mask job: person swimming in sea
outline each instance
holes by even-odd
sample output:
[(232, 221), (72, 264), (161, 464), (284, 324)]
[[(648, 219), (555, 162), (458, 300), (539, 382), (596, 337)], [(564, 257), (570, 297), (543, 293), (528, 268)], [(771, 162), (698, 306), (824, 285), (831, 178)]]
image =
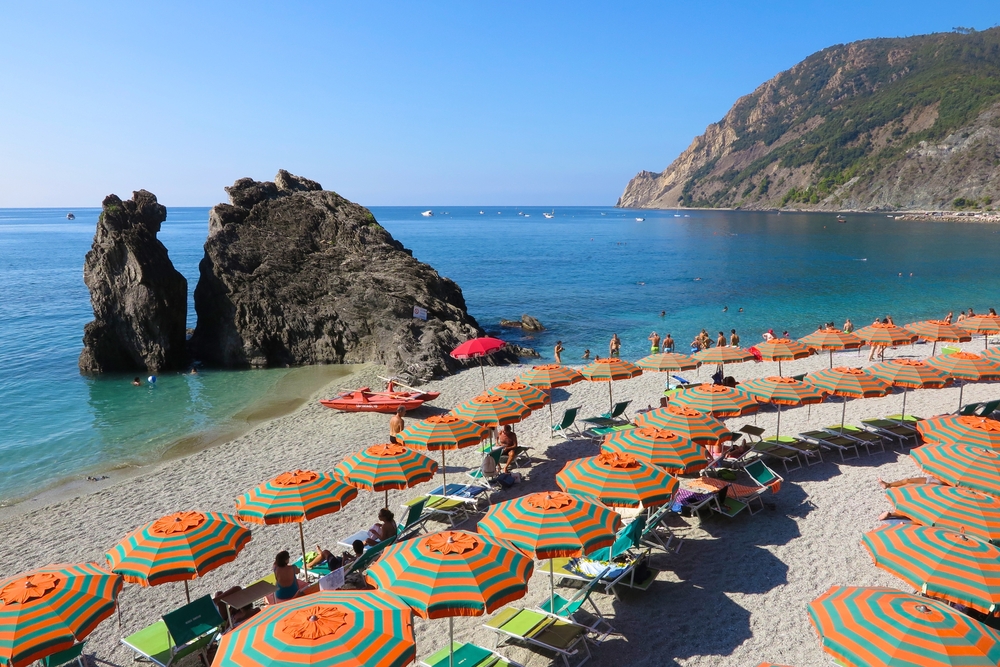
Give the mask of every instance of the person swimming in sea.
[(591, 351), (588, 349), (586, 349), (583, 354), (582, 358), (586, 360), (589, 360), (591, 355)]
[(135, 377), (132, 382), (132, 385), (137, 387), (142, 385), (141, 379), (139, 377)]

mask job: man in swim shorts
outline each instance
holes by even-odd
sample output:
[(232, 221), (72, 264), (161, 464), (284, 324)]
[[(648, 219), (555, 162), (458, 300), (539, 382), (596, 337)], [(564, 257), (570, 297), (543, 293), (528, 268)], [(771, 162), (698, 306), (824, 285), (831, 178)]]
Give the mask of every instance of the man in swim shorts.
[(650, 350), (652, 354), (658, 353), (660, 349), (660, 337), (657, 332), (653, 331), (648, 338), (651, 344)]
[(669, 332), (663, 340), (663, 348), (665, 352), (673, 352), (675, 344)]
[(391, 419), (389, 425), (390, 431), (389, 442), (395, 444), (398, 442), (397, 435), (405, 428), (405, 423), (403, 418), (406, 412), (405, 408), (401, 406), (397, 410)]

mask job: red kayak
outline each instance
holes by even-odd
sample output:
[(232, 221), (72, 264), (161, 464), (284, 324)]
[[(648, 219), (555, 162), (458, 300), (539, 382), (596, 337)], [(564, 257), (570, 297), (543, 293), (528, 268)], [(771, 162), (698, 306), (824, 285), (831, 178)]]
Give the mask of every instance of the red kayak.
[(321, 404), (329, 408), (347, 412), (364, 412), (393, 413), (402, 407), (409, 411), (420, 407), (424, 402), (434, 400), (439, 396), (439, 392), (423, 392), (417, 391), (405, 392), (393, 391), (391, 384), (387, 391), (375, 392), (366, 387), (350, 392), (343, 393), (334, 398), (320, 400)]

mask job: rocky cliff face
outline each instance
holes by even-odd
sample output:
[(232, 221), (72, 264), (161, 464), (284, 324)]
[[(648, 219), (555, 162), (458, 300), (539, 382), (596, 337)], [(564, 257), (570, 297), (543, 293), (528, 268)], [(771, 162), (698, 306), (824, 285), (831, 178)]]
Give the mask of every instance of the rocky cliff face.
[(186, 363), (185, 334), (187, 299), (187, 281), (171, 264), (166, 249), (156, 236), (168, 213), (152, 193), (140, 189), (127, 202), (114, 195), (105, 197), (91, 250), (87, 253), (84, 268), (84, 281), (90, 291), (95, 320), (85, 325), (82, 352), (78, 361), (81, 372), (92, 373), (123, 371), (142, 371), (157, 372), (182, 366)]
[(709, 207), (836, 209), (900, 209), (991, 208), (1000, 198), (1000, 28), (981, 32), (945, 33), (897, 39), (875, 39), (827, 48), (761, 85), (751, 94), (739, 99), (723, 119), (709, 126), (663, 173), (642, 171), (631, 180), (617, 205), (642, 208)]
[[(454, 346), (483, 332), (468, 313), (462, 292), (457, 285), (417, 259), (378, 224), (371, 212), (312, 181), (280, 171), (273, 182), (257, 182), (245, 177), (226, 189), (231, 203), (215, 205), (210, 214), (209, 232), (194, 298), (199, 322), (191, 342), (197, 356), (207, 362), (235, 368), (302, 364), (378, 362), (422, 380), (462, 365), (447, 355)], [(427, 321), (413, 318), (414, 306), (427, 310)]]

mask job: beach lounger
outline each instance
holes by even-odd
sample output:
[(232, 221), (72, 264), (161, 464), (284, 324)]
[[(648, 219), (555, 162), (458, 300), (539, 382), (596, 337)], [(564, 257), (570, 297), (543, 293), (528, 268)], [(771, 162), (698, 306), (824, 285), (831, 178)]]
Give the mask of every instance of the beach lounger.
[(407, 514), (402, 523), (398, 524), (397, 537), (397, 541), (405, 539), (412, 536), (421, 529), (427, 519), (424, 515), (424, 510), (427, 500), (426, 498), (420, 498), (408, 507)]
[(561, 421), (557, 424), (551, 425), (551, 437), (560, 437), (568, 439), (570, 435), (577, 436), (581, 435), (580, 429), (575, 423), (578, 412), (580, 407), (572, 407), (565, 410)]
[(596, 585), (601, 586), (605, 593), (612, 593), (617, 599), (619, 587), (646, 590), (656, 578), (660, 571), (648, 567), (646, 563), (648, 559), (648, 549), (642, 550), (642, 530), (645, 524), (645, 517), (640, 515), (618, 533), (616, 541), (610, 548), (598, 550), (584, 558), (560, 558), (552, 559), (552, 565), (557, 575), (562, 579), (590, 582), (597, 578)]
[(616, 402), (610, 412), (601, 415), (597, 417), (587, 418), (582, 421), (592, 424), (599, 427), (606, 427), (627, 424), (629, 421), (625, 412), (631, 401)]
[(952, 346), (943, 346), (941, 349), (941, 355), (950, 355), (955, 353), (961, 351), (961, 348), (956, 347)]
[(911, 441), (915, 443), (917, 440), (917, 432), (915, 427), (894, 420), (886, 419), (867, 419), (862, 421), (862, 427), (885, 436), (897, 442), (902, 446)]
[(716, 512), (728, 518), (733, 518), (739, 514), (744, 510), (749, 510), (749, 503), (734, 498), (728, 497), (728, 487), (724, 487), (716, 496), (713, 508)]
[(884, 451), (885, 440), (888, 436), (854, 426), (846, 424), (842, 427), (839, 425), (833, 425), (825, 428), (826, 431), (832, 434), (852, 439), (860, 446), (864, 446), (869, 456), (872, 452), (872, 448), (877, 446)]
[[(497, 633), (497, 648), (508, 643), (518, 643), (530, 649), (538, 649), (555, 654), (562, 659), (564, 667), (580, 667), (591, 657), (589, 646), (586, 641), (587, 630), (573, 622), (532, 610), (507, 607), (500, 611), (483, 626)], [(576, 660), (575, 666), (571, 663), (571, 659)]]
[(820, 446), (840, 453), (843, 462), (847, 459), (845, 454), (853, 449), (855, 457), (860, 457), (859, 442), (846, 436), (837, 434), (824, 430), (815, 430), (799, 433), (798, 435), (799, 439), (814, 443)]
[(84, 642), (79, 642), (70, 648), (48, 656), (42, 659), (41, 663), (42, 667), (62, 667), (74, 662), (80, 667), (85, 667), (83, 656)]
[(730, 518), (734, 517), (745, 509), (751, 514), (754, 514), (753, 503), (759, 504), (759, 508), (763, 510), (764, 506), (761, 496), (770, 488), (755, 481), (753, 486), (747, 485), (707, 476), (692, 482), (696, 487), (714, 490), (713, 502), (709, 503), (710, 508)]
[[(676, 537), (671, 529), (664, 522), (666, 518), (671, 512), (671, 503), (667, 503), (655, 508), (650, 508), (640, 535), (640, 543), (649, 547), (660, 549), (666, 553), (675, 553), (679, 552), (681, 545), (680, 539)], [(676, 546), (672, 547), (676, 539)]]
[(745, 468), (746, 473), (763, 489), (769, 490), (773, 493), (777, 493), (780, 489), (784, 479), (762, 461), (759, 460), (752, 463)]
[(457, 642), (452, 643), (451, 652), (448, 647), (441, 649), (432, 655), (418, 662), (424, 667), (451, 667), (452, 663), (456, 667), (524, 667), (518, 663), (510, 660), (495, 651), (474, 644)]
[[(467, 475), (478, 485), (488, 485), (493, 486), (497, 476), (500, 474), (501, 470), (500, 460), (502, 455), (502, 448), (498, 447), (484, 453), (482, 462), (479, 468), (467, 472)], [(491, 462), (487, 459), (492, 459), (492, 465), (487, 465)]]
[(1000, 400), (994, 400), (982, 404), (980, 409), (976, 413), (977, 416), (990, 418), (1000, 407)]
[(211, 597), (206, 595), (176, 610), (163, 615), (157, 622), (121, 640), (127, 646), (140, 656), (139, 660), (145, 659), (161, 667), (170, 667), (184, 658), (195, 653), (201, 653), (207, 665), (207, 649), (219, 635), (224, 621)]
[[(674, 374), (675, 375), (671, 375), (678, 383), (681, 388), (687, 387), (692, 385), (692, 382), (678, 375)], [(666, 384), (668, 384), (667, 389), (670, 389), (669, 384), (669, 378)]]
[(673, 502), (671, 506), (671, 510), (680, 514), (686, 509), (692, 514), (696, 515), (701, 519), (700, 511), (707, 508), (712, 510), (712, 506), (716, 499), (716, 493), (701, 493), (686, 489), (680, 489), (676, 494)]
[[(583, 587), (576, 590), (570, 598), (565, 598), (558, 594), (554, 594), (544, 600), (538, 609), (547, 614), (566, 619), (587, 629), (589, 633), (593, 634), (595, 643), (603, 642), (609, 635), (616, 631), (603, 615), (590, 596), (594, 588), (610, 568), (606, 568), (605, 572), (600, 573)], [(593, 612), (584, 611), (583, 607), (589, 601)]]
[[(754, 443), (754, 451), (765, 457), (769, 457), (781, 461), (787, 472), (802, 467), (801, 454), (799, 450), (784, 446), (784, 444), (775, 442), (771, 440), (761, 440)], [(795, 464), (794, 467), (790, 467), (791, 462)]]
[(957, 413), (962, 416), (967, 416), (976, 415), (978, 410), (983, 405), (980, 401), (975, 403), (970, 403), (963, 406), (961, 408)]
[(610, 547), (606, 547), (587, 554), (587, 558), (595, 560), (612, 560), (627, 553), (632, 549), (640, 548), (642, 543), (642, 535), (646, 522), (646, 516), (639, 515), (618, 531), (615, 542)]
[[(810, 466), (822, 462), (822, 446), (817, 443), (789, 436), (774, 436), (764, 440), (765, 443), (772, 443), (778, 446), (793, 450), (799, 452), (806, 464)], [(760, 446), (756, 447), (760, 452)]]
[(408, 501), (401, 506), (408, 510), (412, 505), (423, 502), (423, 510), (421, 517), (421, 522), (432, 521), (447, 522), (453, 527), (463, 522), (469, 518), (468, 506), (464, 501), (454, 500), (439, 496), (422, 496)]
[(428, 504), (436, 498), (442, 498), (464, 503), (469, 511), (478, 511), (483, 502), (488, 507), (491, 487), (478, 484), (471, 484), (449, 483), (447, 487), (439, 486), (427, 493)]
[(594, 427), (589, 428), (583, 431), (582, 435), (588, 438), (592, 441), (598, 444), (603, 441), (608, 434), (619, 431), (635, 428), (635, 424), (622, 424), (614, 426)]

